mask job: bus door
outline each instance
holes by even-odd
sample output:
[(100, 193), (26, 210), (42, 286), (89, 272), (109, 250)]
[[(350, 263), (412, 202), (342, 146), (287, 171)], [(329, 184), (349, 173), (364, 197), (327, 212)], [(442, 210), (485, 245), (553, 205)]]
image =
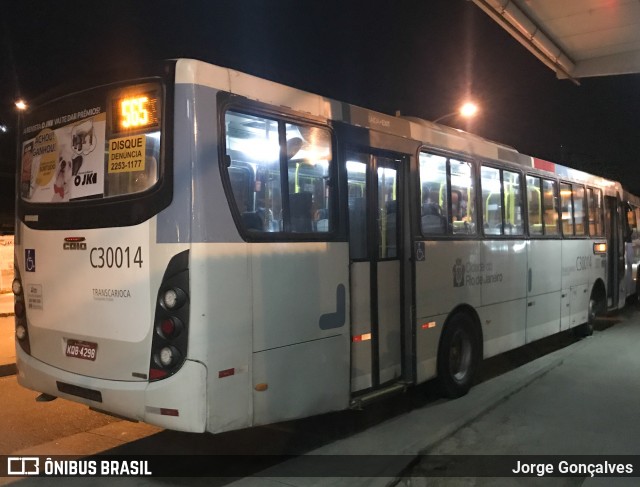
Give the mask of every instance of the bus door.
[(606, 226), (607, 250), (607, 308), (615, 308), (619, 307), (620, 299), (624, 299), (620, 293), (624, 278), (624, 246), (622, 216), (622, 209), (618, 198), (609, 196), (605, 196)]
[(400, 173), (404, 156), (376, 155), (368, 151), (347, 151), (350, 259), (351, 315), (352, 330), (351, 347), (351, 392), (361, 391), (390, 383), (402, 376), (402, 359), (401, 258), (401, 194)]

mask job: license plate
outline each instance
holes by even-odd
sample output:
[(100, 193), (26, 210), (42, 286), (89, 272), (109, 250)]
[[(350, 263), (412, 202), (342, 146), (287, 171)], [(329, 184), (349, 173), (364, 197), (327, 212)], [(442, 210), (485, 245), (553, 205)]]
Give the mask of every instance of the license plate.
[(88, 360), (95, 361), (97, 353), (97, 345), (96, 343), (77, 340), (69, 339), (66, 344), (65, 352), (67, 357), (73, 357)]

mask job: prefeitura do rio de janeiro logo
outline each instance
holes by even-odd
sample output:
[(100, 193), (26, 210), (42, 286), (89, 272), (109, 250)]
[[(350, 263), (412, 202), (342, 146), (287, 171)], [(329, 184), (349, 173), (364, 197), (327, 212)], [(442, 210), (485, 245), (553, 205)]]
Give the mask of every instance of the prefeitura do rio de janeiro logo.
[(453, 268), (453, 283), (454, 287), (463, 287), (464, 285), (465, 267), (462, 263), (462, 259), (458, 258)]

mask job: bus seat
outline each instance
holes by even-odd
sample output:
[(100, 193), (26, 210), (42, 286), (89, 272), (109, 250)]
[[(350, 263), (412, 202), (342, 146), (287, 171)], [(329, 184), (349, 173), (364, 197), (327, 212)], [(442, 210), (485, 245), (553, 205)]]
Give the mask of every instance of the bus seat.
[(245, 212), (241, 214), (242, 222), (245, 228), (250, 231), (263, 231), (263, 224), (262, 220), (259, 215), (255, 212)]
[(421, 217), (421, 229), (424, 234), (445, 234), (445, 219), (441, 216), (433, 214), (427, 214)]
[(543, 227), (542, 223), (538, 223), (530, 225), (530, 234), (533, 235), (542, 235), (543, 233)]
[(290, 194), (290, 211), (292, 232), (307, 233), (312, 232), (312, 221), (311, 217), (312, 199), (312, 193), (308, 192)]
[(329, 228), (328, 209), (322, 208), (316, 211), (314, 225), (316, 232), (328, 232)]

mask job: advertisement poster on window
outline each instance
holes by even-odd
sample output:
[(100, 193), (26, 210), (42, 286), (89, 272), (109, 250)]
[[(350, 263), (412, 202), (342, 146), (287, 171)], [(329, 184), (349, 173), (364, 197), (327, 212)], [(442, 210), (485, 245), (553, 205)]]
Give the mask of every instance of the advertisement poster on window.
[(33, 203), (56, 202), (63, 202), (100, 195), (104, 193), (104, 166), (106, 115), (100, 106), (87, 108), (69, 113), (38, 123), (26, 126), (23, 132), (25, 136), (23, 140), (20, 190), (22, 198)]

